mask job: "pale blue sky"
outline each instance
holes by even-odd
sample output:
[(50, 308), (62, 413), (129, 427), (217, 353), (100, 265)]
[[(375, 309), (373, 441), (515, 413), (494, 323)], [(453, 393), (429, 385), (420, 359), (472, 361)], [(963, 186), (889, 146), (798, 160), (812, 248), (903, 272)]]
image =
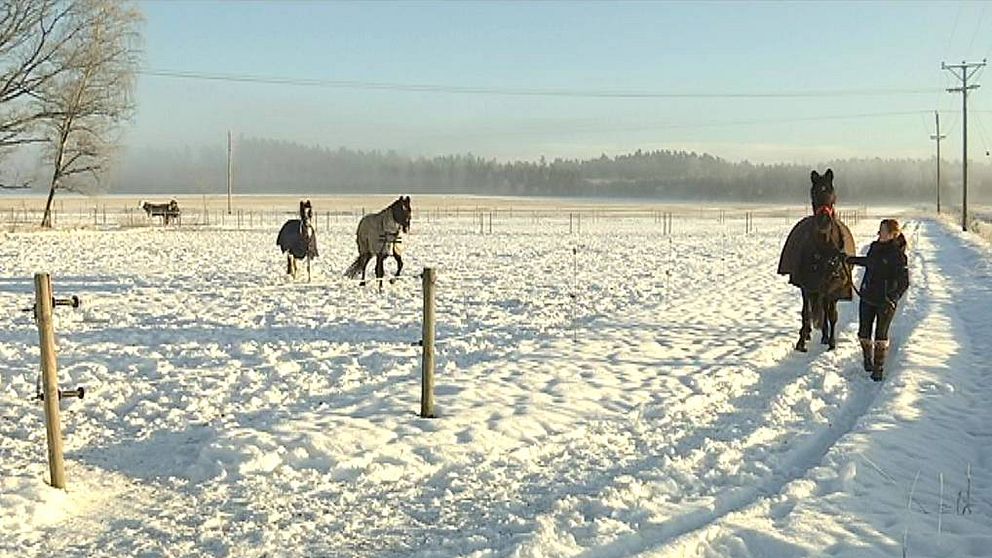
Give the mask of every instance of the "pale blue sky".
[[(143, 1), (145, 69), (286, 78), (582, 92), (717, 93), (768, 93), (881, 90), (896, 92), (870, 96), (847, 94), (792, 98), (635, 98), (466, 94), (208, 81), (141, 75), (137, 91), (138, 113), (126, 136), (128, 146), (224, 144), (226, 132), (338, 147), (392, 149), (414, 156), (466, 151), (499, 158), (581, 157), (657, 148), (694, 149), (733, 159), (810, 162), (848, 156), (929, 156), (934, 109), (941, 109), (948, 156), (960, 153), (960, 96), (941, 91), (955, 83), (939, 63), (977, 60), (992, 53), (992, 4), (972, 2), (827, 3), (521, 2), (385, 2)], [(984, 87), (970, 97), (973, 157), (992, 145), (992, 111), (988, 89)], [(816, 118), (877, 113), (910, 113), (842, 119)]]

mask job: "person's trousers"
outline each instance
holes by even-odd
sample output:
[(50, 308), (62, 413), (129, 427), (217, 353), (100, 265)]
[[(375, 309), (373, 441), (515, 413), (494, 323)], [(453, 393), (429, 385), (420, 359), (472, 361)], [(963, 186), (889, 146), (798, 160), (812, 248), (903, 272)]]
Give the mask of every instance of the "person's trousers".
[(858, 336), (862, 339), (871, 339), (872, 328), (874, 324), (875, 333), (874, 338), (877, 341), (888, 340), (888, 331), (895, 312), (894, 308), (888, 306), (880, 307), (870, 303), (862, 299), (860, 302), (859, 313), (859, 331)]

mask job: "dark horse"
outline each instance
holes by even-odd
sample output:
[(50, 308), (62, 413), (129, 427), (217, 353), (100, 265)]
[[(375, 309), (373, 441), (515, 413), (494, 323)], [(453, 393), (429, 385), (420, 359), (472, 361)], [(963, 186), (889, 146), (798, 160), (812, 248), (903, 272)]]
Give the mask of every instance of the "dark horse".
[(811, 173), (811, 200), (815, 215), (806, 217), (794, 226), (783, 248), (778, 273), (790, 275), (790, 283), (799, 287), (802, 293), (802, 324), (796, 349), (805, 353), (808, 349), (807, 344), (811, 336), (812, 325), (821, 328), (821, 343), (826, 344), (833, 350), (836, 346), (837, 301), (852, 299), (852, 284), (850, 267), (846, 262), (846, 256), (855, 254), (855, 246), (850, 232), (845, 225), (834, 216), (834, 205), (836, 197), (832, 182), (833, 174), (830, 169), (822, 176), (815, 171)]
[(300, 218), (289, 220), (282, 226), (277, 238), (277, 245), (281, 248), (282, 252), (287, 254), (287, 273), (296, 278), (297, 274), (297, 267), (296, 260), (306, 259), (308, 282), (311, 277), (311, 259), (318, 257), (316, 233), (312, 224), (313, 216), (310, 200), (300, 201)]
[(396, 277), (400, 275), (403, 267), (402, 252), (402, 235), (409, 233), (412, 213), (410, 196), (401, 196), (386, 208), (374, 214), (365, 215), (360, 221), (356, 233), (358, 256), (345, 272), (345, 276), (352, 278), (361, 277), (361, 285), (365, 284), (366, 266), (374, 255), (376, 259), (375, 272), (381, 289), (384, 275), (384, 262), (387, 257), (393, 256), (397, 263)]
[(181, 212), (177, 201), (174, 199), (167, 203), (159, 203), (139, 202), (139, 207), (145, 211), (148, 217), (159, 216), (163, 218), (163, 224), (168, 225), (173, 220), (179, 220), (181, 217)]

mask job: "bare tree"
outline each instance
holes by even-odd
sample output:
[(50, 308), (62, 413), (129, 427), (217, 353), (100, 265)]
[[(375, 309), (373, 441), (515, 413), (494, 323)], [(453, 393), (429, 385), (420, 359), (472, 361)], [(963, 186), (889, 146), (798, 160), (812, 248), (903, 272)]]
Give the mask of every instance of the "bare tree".
[(78, 190), (100, 182), (115, 148), (120, 125), (131, 118), (134, 109), (133, 92), (139, 60), (139, 25), (142, 20), (140, 13), (132, 3), (125, 0), (73, 0), (68, 15), (69, 28), (76, 30), (52, 59), (62, 70), (39, 88), (38, 113), (44, 115), (41, 121), (52, 168), (48, 197), (41, 227), (51, 227), (51, 207), (56, 189)]
[[(39, 112), (35, 101), (38, 90), (64, 69), (53, 62), (56, 55), (79, 31), (66, 25), (71, 3), (57, 0), (2, 0), (0, 7), (0, 161), (14, 147), (44, 142), (36, 126), (45, 115)], [(0, 188), (22, 188), (30, 186), (30, 181), (14, 178), (14, 182), (0, 180)]]

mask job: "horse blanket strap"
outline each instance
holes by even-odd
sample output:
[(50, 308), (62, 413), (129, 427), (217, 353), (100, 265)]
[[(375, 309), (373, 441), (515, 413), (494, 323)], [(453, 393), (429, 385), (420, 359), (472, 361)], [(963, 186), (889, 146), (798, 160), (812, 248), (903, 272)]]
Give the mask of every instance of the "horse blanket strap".
[(401, 226), (393, 218), (388, 208), (375, 214), (368, 214), (360, 220), (357, 237), (360, 253), (375, 254), (385, 256), (402, 255), (402, 235)]
[[(814, 216), (807, 216), (798, 222), (789, 233), (781, 253), (777, 272), (781, 275), (790, 275), (790, 283), (801, 271), (802, 251), (816, 226)], [(841, 232), (844, 242), (844, 252), (848, 255), (856, 255), (856, 245), (849, 229), (843, 222), (836, 220), (835, 221)]]

